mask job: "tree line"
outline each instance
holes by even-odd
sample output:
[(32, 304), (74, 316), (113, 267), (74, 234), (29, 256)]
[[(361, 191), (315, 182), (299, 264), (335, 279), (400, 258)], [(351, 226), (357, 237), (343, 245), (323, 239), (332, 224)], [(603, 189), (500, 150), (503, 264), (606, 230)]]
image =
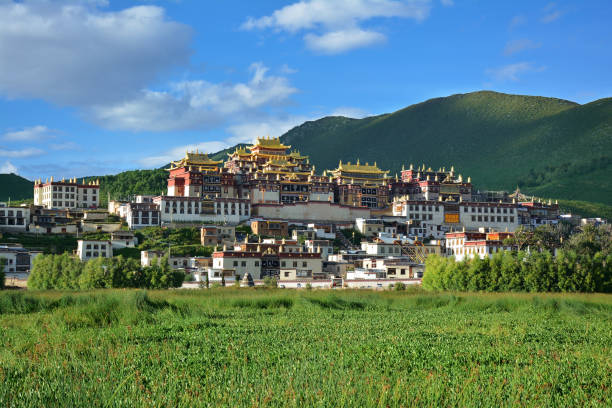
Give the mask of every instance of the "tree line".
[(167, 255), (158, 262), (152, 262), (152, 266), (142, 267), (137, 260), (120, 256), (111, 258), (98, 258), (83, 262), (65, 253), (60, 255), (40, 255), (36, 257), (28, 280), (28, 288), (35, 289), (84, 289), (107, 288), (133, 288), (164, 289), (172, 287), (181, 287), (186, 274), (182, 271), (171, 269), (168, 263)]
[(446, 258), (434, 255), (427, 258), (422, 284), (425, 289), (433, 290), (484, 291), (494, 292), (513, 291), (536, 292), (597, 292), (612, 293), (612, 234), (609, 226), (594, 227), (586, 226), (581, 231), (564, 240), (562, 234), (557, 234), (553, 226), (531, 233), (520, 231), (512, 240), (518, 250), (497, 252), (490, 258), (481, 259), (477, 256), (472, 259), (457, 261), (452, 257)]

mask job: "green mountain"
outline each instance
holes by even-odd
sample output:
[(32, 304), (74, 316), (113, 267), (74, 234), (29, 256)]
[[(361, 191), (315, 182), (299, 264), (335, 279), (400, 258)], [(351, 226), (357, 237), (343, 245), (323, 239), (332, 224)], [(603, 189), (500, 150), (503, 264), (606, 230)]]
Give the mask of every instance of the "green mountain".
[(0, 201), (17, 200), (33, 199), (33, 182), (26, 179), (18, 175), (12, 173), (10, 174), (0, 174)]
[(612, 204), (612, 97), (583, 105), (559, 99), (529, 96), (512, 95), (483, 91), (428, 100), (393, 113), (361, 119), (352, 119), (341, 117), (328, 117), (302, 124), (283, 135), (280, 140), (308, 155), (319, 171), (336, 168), (339, 160), (346, 161), (376, 162), (382, 168), (394, 174), (400, 171), (403, 164), (427, 165), (433, 168), (454, 166), (464, 177), (471, 176), (476, 188), (513, 190), (519, 185), (524, 192), (538, 196)]

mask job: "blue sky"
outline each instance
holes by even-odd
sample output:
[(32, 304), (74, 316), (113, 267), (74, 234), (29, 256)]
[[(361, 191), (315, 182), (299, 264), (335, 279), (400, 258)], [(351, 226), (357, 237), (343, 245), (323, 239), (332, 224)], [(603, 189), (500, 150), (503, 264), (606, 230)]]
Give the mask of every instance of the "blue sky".
[(329, 115), (358, 117), (389, 112), (435, 97), (487, 89), (501, 92), (556, 97), (584, 103), (612, 96), (612, 4), (608, 1), (345, 0), (263, 1), (199, 1), (179, 0), (141, 1), (0, 0), (0, 173), (16, 172), (28, 178), (63, 177), (110, 174), (129, 169), (158, 167), (194, 148), (211, 152), (264, 135), (278, 136), (300, 123)]

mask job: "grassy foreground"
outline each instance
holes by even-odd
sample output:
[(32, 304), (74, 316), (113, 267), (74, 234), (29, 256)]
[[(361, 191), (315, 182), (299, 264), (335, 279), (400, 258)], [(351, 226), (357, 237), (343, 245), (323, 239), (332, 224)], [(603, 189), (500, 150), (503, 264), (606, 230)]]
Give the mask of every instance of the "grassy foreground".
[(217, 290), (144, 292), (133, 290), (84, 292), (0, 292), (0, 406), (439, 406), (610, 406), (612, 402), (612, 295), (428, 294), (419, 292), (303, 291), (222, 288)]

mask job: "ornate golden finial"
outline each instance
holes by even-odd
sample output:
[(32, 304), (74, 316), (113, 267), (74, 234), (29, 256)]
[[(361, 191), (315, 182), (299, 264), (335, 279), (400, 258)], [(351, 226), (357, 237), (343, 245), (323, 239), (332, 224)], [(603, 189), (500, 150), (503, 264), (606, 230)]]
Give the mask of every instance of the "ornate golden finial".
[(399, 180), (397, 172), (395, 175), (395, 181), (398, 182)]
[(402, 164), (402, 168), (401, 171), (405, 171), (405, 166), (406, 165)]
[(467, 181), (469, 183), (471, 183), (471, 178), (469, 175)]
[(357, 165), (360, 165), (360, 161), (358, 157), (357, 161)]

